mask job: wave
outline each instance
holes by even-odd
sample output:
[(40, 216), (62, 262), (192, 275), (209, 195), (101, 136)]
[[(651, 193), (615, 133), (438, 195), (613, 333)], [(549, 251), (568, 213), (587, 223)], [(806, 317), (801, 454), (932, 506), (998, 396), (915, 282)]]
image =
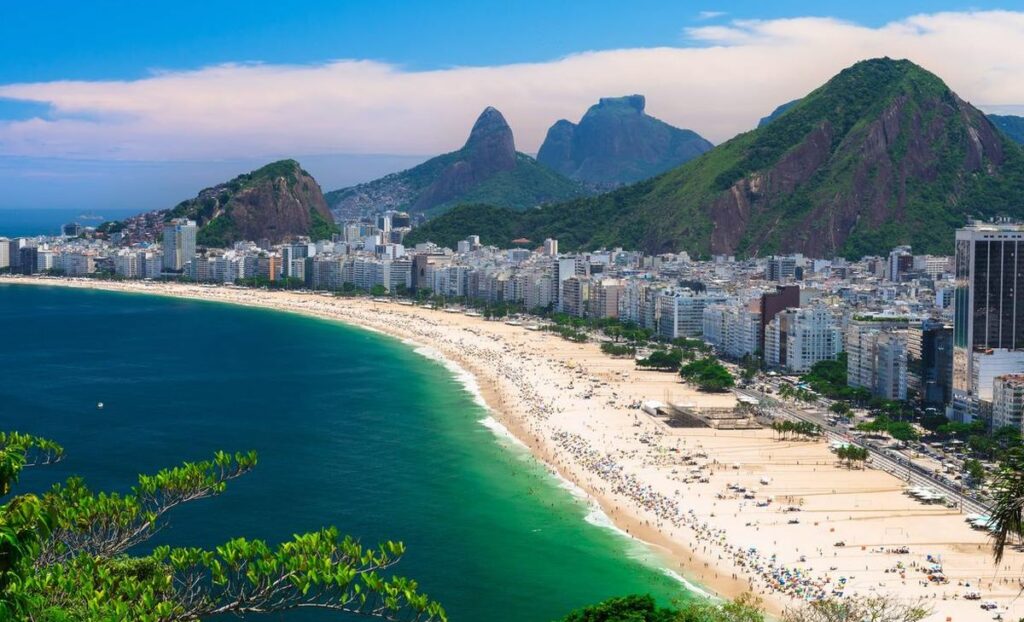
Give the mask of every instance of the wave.
[[(488, 415), (478, 421), (484, 427), (490, 430), (499, 442), (512, 447), (526, 458), (542, 466), (557, 486), (585, 505), (587, 509), (584, 519), (587, 523), (599, 528), (605, 529), (626, 540), (635, 548), (627, 552), (632, 558), (661, 572), (666, 576), (682, 585), (688, 592), (704, 598), (714, 598), (714, 596), (665, 565), (664, 560), (652, 559), (657, 553), (653, 546), (629, 533), (615, 524), (592, 495), (544, 462), (534, 456), (528, 446), (492, 415)], [(475, 403), (489, 413), (493, 412), (484, 399), (475, 376), (434, 348), (409, 339), (401, 339), (403, 343), (412, 347), (415, 353), (443, 365), (472, 396)]]
[(488, 416), (478, 421), (487, 428), (501, 441), (505, 441), (525, 451), (529, 457), (533, 457), (529, 451), (529, 447), (502, 424), (492, 416)]
[(446, 357), (439, 351), (431, 346), (427, 346), (411, 340), (403, 339), (402, 342), (413, 347), (415, 353), (441, 364), (454, 375), (455, 379), (471, 394), (475, 403), (486, 410), (490, 410), (483, 396), (475, 376), (452, 360)]

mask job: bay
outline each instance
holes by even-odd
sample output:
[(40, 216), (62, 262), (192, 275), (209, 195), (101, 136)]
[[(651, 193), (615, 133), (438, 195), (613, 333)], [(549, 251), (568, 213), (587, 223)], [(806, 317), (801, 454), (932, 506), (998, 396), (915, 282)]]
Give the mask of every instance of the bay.
[[(0, 286), (0, 427), (51, 437), (65, 446), (68, 458), (58, 465), (26, 471), (18, 490), (40, 490), (75, 473), (96, 490), (127, 490), (139, 474), (210, 456), (217, 449), (260, 452), (257, 470), (229, 484), (227, 493), (172, 510), (168, 527), (148, 544), (212, 547), (236, 535), (277, 542), (295, 534), (331, 524), (369, 544), (388, 539), (404, 541), (409, 552), (397, 568), (445, 606), (452, 621), (550, 622), (576, 607), (616, 595), (651, 592), (663, 602), (686, 596), (681, 584), (660, 569), (662, 561), (650, 549), (601, 525), (601, 515), (563, 486), (523, 449), (486, 426), (488, 414), (449, 370), (394, 339), (332, 322), (265, 310), (141, 295), (4, 284)], [(269, 620), (330, 620), (339, 616), (321, 611), (270, 615)]]

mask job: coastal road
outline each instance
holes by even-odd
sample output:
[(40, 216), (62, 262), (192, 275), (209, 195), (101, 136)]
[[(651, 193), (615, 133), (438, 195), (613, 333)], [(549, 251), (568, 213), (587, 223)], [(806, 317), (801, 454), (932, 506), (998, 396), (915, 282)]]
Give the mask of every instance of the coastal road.
[(751, 389), (735, 389), (735, 394), (755, 399), (768, 406), (775, 412), (793, 421), (804, 421), (818, 425), (825, 431), (828, 439), (851, 443), (867, 449), (871, 457), (872, 466), (888, 472), (911, 485), (932, 487), (939, 490), (949, 498), (957, 501), (962, 512), (975, 514), (990, 515), (990, 508), (983, 502), (918, 464), (902, 456), (874, 446), (849, 435), (845, 428), (829, 425), (826, 416), (822, 413), (814, 413), (804, 412), (788, 406), (768, 395)]

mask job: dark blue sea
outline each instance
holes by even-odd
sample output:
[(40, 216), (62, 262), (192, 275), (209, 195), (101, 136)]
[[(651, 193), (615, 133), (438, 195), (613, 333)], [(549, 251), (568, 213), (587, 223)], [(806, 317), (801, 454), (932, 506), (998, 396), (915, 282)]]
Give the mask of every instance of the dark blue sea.
[[(62, 225), (76, 222), (84, 226), (97, 226), (104, 221), (119, 220), (138, 213), (140, 210), (102, 210), (41, 208), (39, 209), (0, 209), (0, 237), (59, 235)], [(86, 215), (90, 218), (81, 218)]]

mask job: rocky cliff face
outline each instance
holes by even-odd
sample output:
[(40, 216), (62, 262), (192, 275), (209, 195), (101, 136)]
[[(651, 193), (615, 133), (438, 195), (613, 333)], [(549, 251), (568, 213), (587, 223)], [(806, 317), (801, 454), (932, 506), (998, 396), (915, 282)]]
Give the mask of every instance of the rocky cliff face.
[[(897, 244), (910, 244), (920, 253), (952, 253), (954, 230), (971, 218), (1024, 217), (1024, 151), (1001, 133), (984, 114), (957, 96), (939, 78), (908, 61), (883, 58), (860, 62), (846, 69), (759, 128), (733, 138), (707, 154), (658, 177), (603, 195), (530, 212), (492, 229), (536, 240), (555, 235), (566, 248), (622, 245), (657, 252), (685, 250), (693, 254), (763, 255), (780, 252), (800, 252), (815, 257), (845, 256), (854, 258), (886, 252)], [(452, 223), (438, 222), (436, 228), (454, 231)]]
[[(870, 242), (879, 232), (895, 241), (905, 239), (932, 248), (949, 248), (953, 227), (963, 223), (968, 214), (962, 209), (962, 199), (975, 176), (995, 175), (1005, 163), (1007, 144), (984, 115), (948, 90), (938, 79), (907, 63), (898, 74), (903, 83), (895, 86), (885, 99), (851, 125), (825, 117), (811, 124), (810, 131), (770, 165), (745, 175), (716, 197), (708, 213), (713, 223), (712, 252), (770, 253), (777, 249), (798, 250), (812, 256), (828, 256), (839, 251), (855, 254), (885, 250)], [(874, 69), (881, 72), (891, 66), (883, 63)], [(929, 231), (942, 233), (931, 239)], [(786, 116), (773, 122), (786, 123)], [(872, 68), (861, 68), (870, 75)]]
[(608, 188), (643, 180), (675, 167), (711, 149), (710, 143), (692, 131), (673, 127), (645, 113), (645, 98), (641, 94), (622, 97), (603, 98), (588, 110), (577, 125), (562, 119), (551, 126), (538, 154), (538, 161), (568, 177), (600, 187)]
[(512, 131), (501, 113), (493, 107), (487, 107), (477, 119), (464, 146), (460, 151), (461, 157), (444, 168), (433, 182), (413, 201), (412, 210), (425, 211), (465, 194), (474, 187), (503, 171), (511, 171), (516, 168), (517, 158)]
[(416, 167), (371, 182), (327, 193), (327, 199), (332, 209), (341, 216), (351, 217), (370, 210), (395, 209), (435, 215), (457, 204), (478, 202), (524, 210), (551, 201), (562, 200), (583, 194), (583, 188), (578, 184), (540, 165), (532, 158), (516, 151), (512, 131), (501, 113), (493, 107), (487, 107), (478, 117), (464, 146), (459, 150), (438, 156)]
[(301, 235), (317, 238), (329, 237), (336, 229), (319, 185), (295, 160), (285, 160), (276, 162), (222, 184), (202, 190), (197, 197), (183, 202), (168, 212), (167, 217), (186, 217), (197, 221), (199, 226), (198, 243), (211, 246), (227, 246), (236, 241), (268, 239), (275, 244), (289, 237)]

